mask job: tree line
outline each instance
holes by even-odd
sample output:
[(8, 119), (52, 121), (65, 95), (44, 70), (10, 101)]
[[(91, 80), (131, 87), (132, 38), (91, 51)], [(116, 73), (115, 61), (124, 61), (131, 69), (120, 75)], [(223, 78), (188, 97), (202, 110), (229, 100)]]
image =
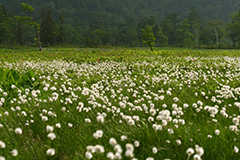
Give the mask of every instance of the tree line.
[(25, 12), (25, 16), (11, 15), (7, 13), (5, 6), (1, 5), (0, 8), (0, 46), (14, 45), (43, 46), (68, 45), (75, 45), (85, 47), (110, 46), (118, 46), (135, 47), (142, 46), (146, 43), (150, 48), (154, 45), (158, 47), (170, 46), (175, 47), (206, 48), (239, 48), (240, 40), (240, 10), (237, 12), (231, 15), (231, 21), (227, 23), (225, 20), (215, 19), (206, 21), (199, 15), (195, 7), (190, 8), (188, 15), (184, 18), (180, 19), (178, 13), (172, 13), (168, 14), (160, 20), (154, 16), (141, 16), (137, 18), (134, 18), (130, 15), (123, 21), (117, 19), (100, 12), (96, 12), (96, 16), (84, 27), (80, 25), (74, 25), (74, 22), (70, 23), (66, 21), (66, 18), (63, 14), (53, 17), (53, 13), (51, 7), (44, 8), (39, 12), (40, 18), (36, 20), (34, 16), (34, 8), (30, 5), (22, 3), (22, 7)]

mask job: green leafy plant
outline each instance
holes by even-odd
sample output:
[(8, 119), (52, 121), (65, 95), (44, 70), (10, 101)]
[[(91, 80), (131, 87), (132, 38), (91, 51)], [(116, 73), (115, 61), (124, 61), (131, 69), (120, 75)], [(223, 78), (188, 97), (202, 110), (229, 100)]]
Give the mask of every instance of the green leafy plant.
[(36, 77), (34, 73), (30, 70), (26, 73), (22, 75), (18, 73), (13, 69), (6, 69), (0, 68), (0, 86), (6, 90), (11, 90), (12, 85), (14, 85), (20, 88), (30, 87), (31, 88), (36, 88), (38, 86), (38, 82), (36, 81)]
[(152, 27), (148, 25), (147, 24), (143, 30), (142, 28), (142, 35), (143, 43), (148, 46), (151, 50), (152, 51), (153, 51), (152, 47), (155, 45), (155, 41), (156, 39), (152, 30)]
[[(35, 28), (37, 36), (37, 42), (39, 47), (39, 51), (42, 51), (42, 48), (40, 40), (40, 34), (39, 27), (37, 23), (33, 17), (33, 15), (32, 14), (29, 16), (15, 16), (15, 17), (17, 20), (22, 22), (30, 26), (33, 26)], [(34, 9), (32, 6), (25, 3), (21, 3), (22, 7), (22, 9), (28, 12), (29, 13), (31, 13), (35, 10)]]

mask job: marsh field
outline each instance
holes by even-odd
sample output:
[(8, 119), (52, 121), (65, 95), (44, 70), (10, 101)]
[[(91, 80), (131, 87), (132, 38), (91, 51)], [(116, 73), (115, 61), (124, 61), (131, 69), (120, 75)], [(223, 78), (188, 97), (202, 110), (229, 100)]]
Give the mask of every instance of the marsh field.
[(24, 49), (18, 50), (0, 49), (0, 160), (8, 159), (25, 160), (35, 159), (78, 160), (90, 159), (97, 160), (113, 159), (134, 160), (201, 160), (240, 160), (239, 152), (240, 142), (239, 134), (240, 108), (240, 50), (199, 50), (169, 49), (150, 51), (142, 49), (44, 49), (42, 53), (34, 49)]

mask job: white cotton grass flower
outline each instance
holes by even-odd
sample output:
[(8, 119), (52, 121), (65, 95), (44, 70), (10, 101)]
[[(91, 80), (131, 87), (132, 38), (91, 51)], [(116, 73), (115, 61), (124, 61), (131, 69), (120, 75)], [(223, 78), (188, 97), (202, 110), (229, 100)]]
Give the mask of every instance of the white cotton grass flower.
[(211, 139), (212, 137), (212, 135), (206, 135), (208, 136), (206, 137)]
[(112, 160), (115, 159), (115, 154), (114, 156), (113, 152), (108, 152), (107, 154), (107, 158)]
[(117, 146), (117, 142), (115, 138), (110, 138), (109, 140), (109, 144), (114, 147), (116, 144)]
[(186, 152), (188, 156), (189, 156), (193, 155), (195, 151), (194, 150), (193, 148), (188, 148)]
[(132, 144), (128, 143), (126, 145), (126, 150), (131, 150), (133, 153), (134, 149), (134, 146)]
[(15, 157), (16, 156), (18, 155), (18, 150), (17, 149), (13, 149), (10, 153), (11, 153), (11, 155)]
[(97, 121), (101, 123), (104, 123), (104, 116), (103, 115), (99, 115), (98, 117), (97, 115)]
[(114, 146), (114, 151), (121, 154), (123, 150), (122, 151), (122, 147), (118, 144)]
[(1, 156), (0, 155), (0, 160), (6, 160), (5, 157)]
[(168, 123), (166, 120), (162, 120), (162, 126), (166, 126)]
[(72, 123), (68, 123), (68, 127), (71, 128), (73, 127), (73, 124)]
[(54, 126), (57, 128), (61, 128), (61, 124), (59, 123), (58, 123)]
[(155, 147), (153, 147), (152, 150), (153, 154), (156, 154), (158, 151), (159, 150)]
[(146, 160), (154, 160), (154, 158), (153, 157), (150, 157), (146, 158)]
[(230, 131), (238, 131), (238, 127), (235, 125), (230, 125), (229, 128)]
[(97, 133), (93, 133), (93, 137), (96, 139), (100, 138)]
[(129, 150), (126, 150), (125, 155), (127, 157), (132, 157), (130, 158), (134, 157), (133, 151)]
[(90, 145), (86, 147), (87, 152), (94, 153), (95, 153), (95, 146), (92, 146)]
[(52, 132), (54, 129), (54, 127), (49, 125), (46, 126), (46, 131), (48, 132)]
[(173, 134), (174, 132), (174, 130), (170, 128), (169, 127), (168, 132), (169, 134)]
[(197, 155), (202, 156), (204, 154), (204, 150), (203, 147), (201, 147), (197, 145), (195, 145), (196, 154), (199, 154)]
[(20, 128), (16, 128), (15, 130), (15, 134), (20, 135), (22, 134), (22, 129)]
[(193, 160), (201, 160), (201, 156), (197, 154), (196, 153), (193, 157)]
[(66, 111), (66, 107), (62, 107), (61, 111), (65, 112)]
[(134, 140), (134, 145), (135, 147), (139, 147), (140, 146), (140, 142), (136, 140), (135, 142)]
[(176, 143), (178, 146), (181, 145), (181, 141), (182, 140), (178, 139), (177, 138)]
[(46, 136), (52, 140), (54, 140), (56, 137), (55, 133), (50, 133)]
[(234, 146), (234, 152), (237, 153), (239, 152), (239, 148), (236, 146)]
[(185, 109), (189, 107), (189, 104), (185, 103), (184, 102), (183, 107)]
[(6, 144), (2, 141), (0, 139), (0, 148), (2, 149), (6, 147)]
[(95, 152), (98, 153), (104, 153), (105, 151), (104, 147), (100, 145), (96, 145), (95, 148)]
[(133, 118), (135, 121), (139, 121), (140, 120), (139, 116), (135, 116), (137, 115), (133, 116)]
[(220, 130), (216, 129), (218, 130), (215, 130), (215, 134), (218, 135), (220, 134)]
[(239, 118), (234, 117), (232, 120), (235, 125), (239, 125)]
[(8, 110), (7, 112), (6, 110), (4, 113), (5, 116), (8, 116), (9, 114)]
[(91, 119), (87, 118), (85, 120), (86, 123), (91, 123)]
[(97, 130), (93, 135), (93, 137), (97, 139), (102, 137), (103, 133), (103, 131), (101, 130)]
[(156, 110), (153, 108), (151, 108), (150, 111), (149, 111), (152, 116), (154, 116), (156, 114)]
[(3, 92), (3, 96), (6, 97), (8, 95), (7, 92)]
[(55, 154), (55, 149), (53, 148), (51, 148), (46, 151), (47, 156), (54, 156)]
[(46, 116), (42, 116), (42, 121), (48, 121), (48, 117)]
[(117, 152), (115, 154), (115, 159), (120, 160), (122, 159), (122, 157), (121, 153)]
[(85, 158), (90, 159), (94, 158), (93, 157), (92, 153), (88, 152), (85, 152)]
[(121, 141), (123, 141), (127, 140), (127, 136), (123, 135), (121, 137)]
[(148, 116), (148, 121), (151, 122), (155, 121), (154, 120), (154, 118), (150, 116), (149, 118)]
[(135, 125), (135, 121), (132, 119), (131, 119), (127, 121), (128, 124), (132, 126), (133, 125)]

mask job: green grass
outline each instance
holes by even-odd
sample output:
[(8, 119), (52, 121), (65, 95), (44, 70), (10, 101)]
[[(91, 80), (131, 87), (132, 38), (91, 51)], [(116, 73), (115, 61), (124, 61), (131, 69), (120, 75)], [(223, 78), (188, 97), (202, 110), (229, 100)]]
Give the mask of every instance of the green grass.
[[(233, 104), (239, 101), (240, 96), (235, 90), (239, 87), (240, 81), (239, 67), (240, 61), (239, 57), (240, 51), (236, 50), (196, 50), (188, 49), (156, 48), (153, 53), (144, 48), (98, 49), (57, 48), (47, 48), (40, 52), (35, 49), (22, 49), (16, 50), (0, 49), (0, 68), (14, 69), (19, 75), (23, 75), (30, 70), (34, 72), (37, 86), (20, 86), (7, 90), (0, 86), (3, 90), (0, 94), (0, 98), (4, 98), (0, 111), (0, 122), (3, 126), (0, 130), (0, 140), (6, 144), (6, 148), (0, 149), (0, 155), (8, 159), (67, 159), (72, 160), (85, 159), (86, 147), (90, 145), (94, 146), (98, 144), (104, 147), (105, 153), (93, 153), (93, 159), (102, 160), (107, 159), (107, 152), (115, 152), (113, 148), (109, 143), (110, 138), (114, 137), (122, 148), (122, 159), (132, 159), (125, 156), (125, 144), (140, 141), (140, 146), (134, 148), (134, 157), (140, 160), (152, 157), (156, 160), (168, 158), (172, 160), (188, 159), (186, 152), (188, 148), (195, 148), (195, 144), (203, 147), (204, 153), (201, 158), (207, 160), (224, 159), (239, 160), (240, 154), (234, 152), (234, 146), (240, 147), (239, 132), (230, 131), (229, 126), (233, 125), (233, 118), (239, 116), (240, 110)], [(162, 126), (162, 130), (154, 131), (153, 124), (161, 125), (162, 121), (157, 118), (161, 110), (169, 110), (171, 119), (166, 126)], [(55, 127), (53, 131), (56, 135), (56, 139), (51, 140), (46, 136), (50, 134), (46, 130), (47, 125), (54, 126), (58, 123), (62, 124), (60, 129)], [(129, 125), (125, 116), (138, 116), (139, 120), (135, 121), (135, 125)], [(204, 108), (208, 106), (218, 108), (218, 112), (214, 117)], [(107, 114), (103, 123), (97, 122), (97, 116), (103, 113)], [(97, 139), (92, 136), (98, 130), (103, 130), (103, 136)], [(46, 151), (50, 148), (54, 148), (56, 152), (54, 156), (47, 156)], [(19, 126), (23, 131), (23, 135), (18, 135), (13, 131)], [(80, 102), (84, 102), (84, 108), (80, 112), (76, 109)], [(18, 149), (18, 154), (15, 158), (9, 153), (14, 149)], [(227, 98), (217, 96), (229, 92), (233, 93)], [(186, 124), (175, 124), (173, 120), (184, 120)], [(231, 88), (221, 92), (219, 92), (225, 84)], [(127, 140), (121, 142), (121, 135), (127, 135)], [(159, 150), (155, 155), (151, 150), (154, 146)], [(156, 109), (156, 115), (151, 115), (150, 108)], [(49, 121), (42, 121), (41, 115), (47, 116)], [(196, 109), (192, 105), (202, 101), (202, 106), (198, 104)], [(49, 115), (42, 110), (52, 111), (53, 115)], [(58, 98), (53, 101), (53, 94), (58, 94)], [(83, 94), (84, 88), (88, 88), (88, 94)], [(127, 107), (121, 107), (119, 102), (125, 103)], [(216, 129), (220, 129), (220, 135), (215, 134)], [(91, 119), (91, 123), (84, 122), (87, 118)], [(190, 105), (187, 109), (183, 107), (185, 103)], [(181, 140), (181, 145), (177, 145), (176, 140)], [(174, 133), (170, 134), (168, 129), (173, 129)], [(227, 118), (221, 114), (225, 110)], [(148, 121), (149, 117), (153, 117), (154, 121)], [(68, 123), (74, 124), (70, 129)], [(176, 96), (179, 101), (173, 101)], [(9, 93), (4, 97), (4, 92)], [(215, 102), (212, 97), (217, 97)], [(165, 109), (163, 104), (168, 105)], [(37, 96), (33, 93), (37, 91)], [(189, 159), (194, 159), (192, 155)], [(175, 111), (179, 114), (174, 115)], [(213, 137), (208, 139), (209, 135)]]

